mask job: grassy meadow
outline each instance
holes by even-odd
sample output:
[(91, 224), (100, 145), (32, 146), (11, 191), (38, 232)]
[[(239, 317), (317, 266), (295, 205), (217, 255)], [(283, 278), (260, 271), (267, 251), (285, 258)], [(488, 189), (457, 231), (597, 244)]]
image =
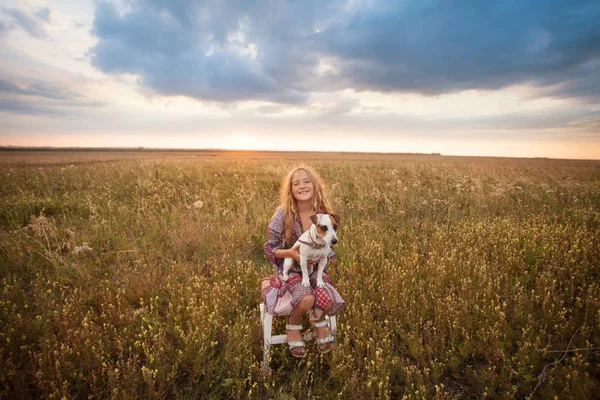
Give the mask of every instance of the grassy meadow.
[[(416, 399), (529, 398), (593, 399), (600, 391), (600, 162), (400, 155), (228, 152), (4, 152), (0, 157), (0, 398), (102, 398), (125, 399), (265, 398)], [(270, 380), (262, 376), (258, 313), (260, 279), (273, 272), (262, 251), (268, 221), (277, 205), (277, 189), (283, 175), (302, 161), (314, 167), (325, 179), (329, 196), (342, 218), (336, 262), (328, 272), (348, 304), (338, 318), (338, 340), (331, 354), (319, 355), (312, 346), (303, 361), (290, 357), (285, 346), (273, 346)], [(279, 317), (275, 326), (281, 332), (285, 321)]]

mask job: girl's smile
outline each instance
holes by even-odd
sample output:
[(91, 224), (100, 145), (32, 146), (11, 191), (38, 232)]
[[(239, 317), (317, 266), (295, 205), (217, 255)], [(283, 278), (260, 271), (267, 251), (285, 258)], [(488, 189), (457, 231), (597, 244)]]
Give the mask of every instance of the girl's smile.
[(314, 188), (314, 184), (310, 179), (306, 171), (302, 170), (298, 170), (293, 174), (292, 179), (292, 191), (294, 198), (298, 201), (307, 201), (312, 199)]

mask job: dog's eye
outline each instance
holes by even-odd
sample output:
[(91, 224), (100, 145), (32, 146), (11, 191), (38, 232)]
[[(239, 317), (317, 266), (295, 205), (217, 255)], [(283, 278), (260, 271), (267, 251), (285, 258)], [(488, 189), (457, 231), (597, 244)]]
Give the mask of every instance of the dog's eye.
[(334, 230), (337, 230), (339, 226), (338, 224), (334, 224), (333, 226)]
[(322, 225), (321, 228), (323, 231), (327, 231), (328, 229), (329, 228), (325, 225)]

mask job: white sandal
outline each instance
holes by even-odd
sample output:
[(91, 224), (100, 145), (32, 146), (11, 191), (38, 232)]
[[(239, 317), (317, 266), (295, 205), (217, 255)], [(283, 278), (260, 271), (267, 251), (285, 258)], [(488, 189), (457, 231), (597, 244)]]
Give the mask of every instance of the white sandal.
[[(306, 346), (304, 340), (300, 341), (287, 341), (290, 352), (294, 357), (299, 358), (304, 358), (306, 354)], [(286, 324), (286, 330), (289, 331), (300, 331), (303, 329), (303, 325), (298, 325)], [(296, 348), (302, 348), (305, 350), (304, 351), (301, 355), (293, 352), (292, 350)]]
[[(325, 320), (314, 323), (317, 348), (318, 352), (322, 354), (328, 353), (332, 347), (331, 345), (322, 350), (321, 345), (334, 342), (335, 338), (331, 333), (331, 329), (327, 321)], [(317, 328), (325, 327), (326, 325), (329, 329), (329, 335), (319, 339), (316, 329)]]

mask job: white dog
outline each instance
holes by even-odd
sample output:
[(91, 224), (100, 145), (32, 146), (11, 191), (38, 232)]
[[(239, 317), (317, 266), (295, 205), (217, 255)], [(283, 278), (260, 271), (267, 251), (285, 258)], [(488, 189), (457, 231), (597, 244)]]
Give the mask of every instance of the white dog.
[[(331, 214), (315, 214), (310, 217), (313, 223), (309, 229), (302, 234), (294, 246), (299, 244), (300, 264), (302, 275), (302, 286), (309, 287), (310, 285), (309, 277), (312, 273), (314, 264), (318, 263), (317, 286), (321, 288), (325, 286), (323, 279), (323, 272), (327, 263), (330, 251), (330, 247), (338, 242), (336, 232), (340, 219), (337, 215)], [(287, 281), (289, 277), (289, 272), (296, 261), (292, 258), (285, 258), (283, 268), (283, 278)]]

